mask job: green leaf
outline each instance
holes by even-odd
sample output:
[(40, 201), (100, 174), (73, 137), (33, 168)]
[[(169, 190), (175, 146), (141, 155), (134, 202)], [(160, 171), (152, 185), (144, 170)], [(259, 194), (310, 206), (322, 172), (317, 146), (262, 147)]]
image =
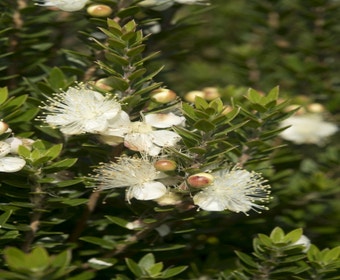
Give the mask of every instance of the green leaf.
[(70, 206), (76, 206), (84, 204), (88, 202), (88, 199), (86, 198), (73, 198), (69, 199), (64, 199), (63, 198), (62, 203)]
[(238, 251), (235, 251), (235, 252), (238, 257), (239, 258), (245, 263), (251, 267), (256, 269), (260, 266), (255, 262), (254, 262), (252, 258), (246, 254)]
[(71, 277), (67, 277), (67, 280), (86, 280), (95, 279), (95, 273), (90, 271), (85, 271), (87, 272), (83, 272), (75, 276)]
[(129, 85), (128, 81), (124, 80), (123, 78), (111, 76), (109, 79), (109, 85), (116, 89), (120, 90), (121, 91), (125, 91), (129, 86)]
[(107, 215), (105, 217), (112, 222), (124, 228), (126, 228), (126, 226), (128, 223), (128, 221), (121, 218)]
[(271, 232), (270, 237), (274, 243), (280, 243), (282, 242), (284, 237), (284, 233), (282, 229), (278, 227), (277, 227)]
[(7, 100), (8, 96), (8, 91), (6, 87), (2, 87), (4, 88), (0, 88), (0, 105), (1, 105)]
[(213, 123), (207, 120), (203, 119), (202, 119), (198, 121), (194, 124), (194, 126), (195, 128), (202, 131), (207, 132), (214, 130), (216, 127)]
[(10, 247), (5, 249), (4, 250), (4, 254), (6, 262), (9, 267), (12, 271), (20, 271), (24, 268), (26, 268), (26, 257), (25, 253), (18, 249), (14, 247)]
[(152, 266), (155, 264), (155, 259), (153, 254), (151, 253), (149, 253), (147, 254), (140, 259), (138, 263), (139, 267), (144, 268), (146, 270), (147, 270)]
[(49, 256), (46, 250), (47, 249), (45, 249), (41, 247), (35, 247), (30, 254), (26, 255), (26, 262), (28, 266), (31, 270), (35, 272), (39, 271), (43, 271), (49, 266), (50, 262)]
[(45, 172), (49, 173), (56, 172), (62, 170), (67, 169), (74, 165), (77, 161), (77, 158), (69, 158), (71, 159), (66, 159), (53, 163), (50, 165), (43, 168)]
[(27, 122), (33, 119), (39, 113), (40, 109), (38, 108), (32, 108), (30, 109), (29, 109), (24, 112), (18, 112), (18, 116), (17, 116), (13, 114), (11, 116), (11, 123), (26, 122)]
[(83, 179), (81, 178), (77, 178), (79, 179), (75, 179), (69, 180), (61, 181), (55, 184), (58, 187), (66, 187), (77, 184), (83, 182)]
[(125, 261), (127, 265), (130, 270), (135, 276), (139, 277), (143, 276), (143, 272), (141, 268), (138, 265), (138, 264), (131, 259), (127, 258), (125, 258)]
[(121, 39), (116, 37), (112, 37), (112, 33), (109, 33), (111, 32), (104, 29), (101, 29), (105, 34), (109, 36), (108, 42), (110, 47), (113, 49), (120, 50), (124, 50), (125, 46), (126, 48), (126, 43), (125, 41)]
[(2, 104), (5, 106), (6, 110), (10, 110), (12, 111), (22, 106), (27, 101), (28, 95), (22, 95), (20, 96), (15, 98), (11, 98), (6, 101), (6, 103)]
[(300, 228), (298, 229), (296, 229), (290, 232), (283, 238), (283, 242), (295, 243), (295, 242), (299, 240), (303, 232), (304, 231)]
[(157, 263), (152, 266), (148, 268), (148, 272), (150, 275), (150, 276), (154, 277), (158, 276), (161, 272), (164, 266), (162, 262), (159, 262)]
[(147, 69), (142, 68), (140, 69), (139, 69), (131, 73), (128, 77), (129, 80), (132, 81), (140, 77), (145, 74), (146, 70)]
[(162, 279), (170, 278), (179, 274), (186, 270), (189, 267), (187, 266), (177, 266), (179, 267), (169, 268), (167, 269), (162, 272)]
[(137, 46), (133, 48), (128, 49), (126, 53), (129, 57), (132, 57), (138, 55), (144, 51), (145, 47), (145, 45), (140, 45), (138, 46)]
[(278, 99), (279, 95), (279, 86), (275, 87), (268, 93), (268, 95), (264, 97), (264, 105), (266, 105), (272, 102), (274, 102)]
[(7, 211), (1, 215), (0, 216), (0, 228), (5, 224), (11, 215), (13, 211), (11, 210), (9, 210)]
[(128, 59), (121, 56), (112, 52), (113, 51), (109, 52), (107, 51), (105, 54), (106, 59), (121, 66), (125, 66), (129, 65), (129, 63)]
[(52, 160), (58, 157), (60, 154), (62, 150), (63, 146), (62, 144), (58, 144), (56, 145), (55, 145), (48, 149), (44, 156), (52, 158), (50, 159)]
[(72, 257), (71, 252), (70, 250), (68, 250), (61, 252), (61, 253), (54, 257), (53, 261), (51, 262), (51, 266), (54, 267), (66, 268), (70, 263)]
[(30, 276), (19, 274), (20, 273), (11, 272), (3, 270), (0, 270), (0, 279), (3, 280), (27, 280), (32, 279), (28, 277)]
[(137, 25), (135, 21), (133, 20), (132, 20), (128, 22), (123, 26), (122, 30), (123, 29), (125, 33), (132, 32), (134, 32), (136, 29)]
[(262, 99), (262, 95), (258, 92), (255, 90), (251, 88), (248, 91), (247, 96), (249, 100), (253, 103), (255, 103), (260, 104)]
[(340, 246), (339, 246), (337, 247), (336, 247), (332, 249), (327, 252), (326, 253), (323, 258), (323, 262), (328, 263), (330, 263), (334, 261), (339, 260), (340, 252)]
[[(125, 18), (131, 16), (133, 16), (140, 11), (140, 8), (137, 6), (133, 6), (129, 7), (125, 9), (120, 9), (118, 13), (117, 14), (118, 17), (121, 18)], [(126, 27), (125, 25), (124, 27)]]
[(64, 88), (66, 83), (67, 83), (67, 80), (64, 74), (59, 68), (55, 67), (50, 71), (50, 75), (48, 79), (50, 85), (53, 89), (58, 90)]
[(203, 110), (207, 109), (209, 105), (207, 101), (204, 99), (198, 96), (195, 97), (195, 101), (194, 103), (196, 108), (199, 109)]
[(90, 236), (79, 237), (80, 241), (81, 240), (89, 243), (98, 245), (102, 247), (103, 248), (112, 250), (113, 249), (116, 247), (116, 243), (112, 241), (103, 239), (103, 238), (96, 237)]

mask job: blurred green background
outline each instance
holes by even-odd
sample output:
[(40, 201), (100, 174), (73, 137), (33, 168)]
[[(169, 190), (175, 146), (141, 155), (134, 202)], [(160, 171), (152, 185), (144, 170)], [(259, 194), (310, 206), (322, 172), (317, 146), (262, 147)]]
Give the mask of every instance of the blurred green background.
[[(281, 92), (289, 96), (306, 95), (317, 101), (325, 103), (331, 111), (339, 110), (340, 96), (339, 92), (340, 86), (340, 35), (340, 3), (336, 0), (312, 0), (308, 1), (296, 0), (280, 0), (276, 1), (260, 0), (251, 1), (241, 0), (213, 0), (211, 6), (202, 12), (202, 8), (184, 7), (172, 20), (177, 23), (176, 28), (168, 22), (163, 22), (163, 26), (168, 32), (167, 38), (163, 39), (159, 46), (157, 35), (151, 41), (152, 49), (162, 49), (162, 63), (167, 66), (158, 79), (165, 81), (168, 86), (184, 92), (201, 88), (205, 86), (214, 86), (223, 87), (230, 85), (252, 87), (258, 90), (268, 91), (276, 85), (280, 86)], [(199, 25), (183, 28), (187, 24), (198, 18), (202, 21)], [(182, 29), (178, 32), (173, 32), (174, 29)], [(167, 15), (172, 12), (166, 11)]]

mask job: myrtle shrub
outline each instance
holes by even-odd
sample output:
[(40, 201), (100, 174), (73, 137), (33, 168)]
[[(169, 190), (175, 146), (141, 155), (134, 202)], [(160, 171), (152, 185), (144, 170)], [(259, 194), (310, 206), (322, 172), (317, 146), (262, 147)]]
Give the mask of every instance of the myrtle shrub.
[(43, 0), (3, 0), (0, 4), (1, 49), (0, 60), (0, 251), (0, 279), (117, 279), (340, 279), (340, 209), (337, 202), (339, 195), (339, 142), (336, 123), (339, 119), (338, 35), (339, 1), (257, 1), (149, 0)]

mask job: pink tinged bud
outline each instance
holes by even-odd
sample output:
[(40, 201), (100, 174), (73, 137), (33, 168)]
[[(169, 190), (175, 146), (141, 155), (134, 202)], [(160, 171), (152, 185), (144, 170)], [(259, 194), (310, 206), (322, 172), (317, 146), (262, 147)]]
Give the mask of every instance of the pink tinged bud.
[(214, 176), (208, 173), (198, 173), (188, 177), (187, 181), (190, 186), (196, 188), (201, 188), (206, 187), (210, 185), (214, 182)]
[(187, 93), (184, 97), (184, 98), (187, 102), (194, 103), (195, 101), (196, 96), (203, 98), (205, 98), (205, 93), (202, 91), (191, 91)]
[(177, 94), (173, 91), (168, 89), (160, 88), (162, 89), (157, 89), (151, 92), (151, 97), (152, 101), (162, 104), (168, 103), (177, 99)]
[(176, 170), (177, 166), (176, 162), (172, 160), (164, 159), (160, 159), (162, 160), (159, 160), (154, 163), (154, 168), (155, 166), (156, 170), (164, 172), (171, 171), (172, 171)]
[(9, 127), (8, 124), (2, 121), (0, 121), (0, 135), (4, 133), (8, 130)]
[(109, 6), (101, 4), (93, 4), (95, 5), (90, 5), (87, 9), (87, 13), (92, 16), (97, 17), (107, 17), (112, 14), (112, 10)]

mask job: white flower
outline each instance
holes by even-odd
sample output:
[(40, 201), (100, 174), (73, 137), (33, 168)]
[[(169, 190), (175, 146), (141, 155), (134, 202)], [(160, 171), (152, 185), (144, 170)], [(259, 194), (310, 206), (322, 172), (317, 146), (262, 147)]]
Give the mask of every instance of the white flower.
[(43, 4), (39, 4), (37, 5), (46, 6), (53, 6), (59, 8), (59, 9), (64, 11), (71, 12), (80, 10), (85, 6), (88, 1), (89, 0), (46, 0), (42, 2), (44, 3)]
[(135, 198), (139, 200), (151, 200), (156, 199), (164, 195), (168, 191), (164, 184), (158, 181), (162, 176), (161, 172), (157, 171), (154, 166), (147, 158), (142, 158), (120, 157), (117, 163), (113, 162), (102, 164), (97, 170), (96, 168), (97, 175), (95, 179), (100, 185), (98, 188), (103, 190), (124, 187), (128, 187), (126, 194), (126, 197), (129, 202), (131, 198)]
[(282, 127), (291, 126), (287, 128), (287, 129), (280, 133), (280, 135), (283, 139), (294, 142), (296, 144), (313, 144), (322, 145), (327, 137), (332, 135), (338, 130), (337, 126), (331, 123), (323, 121), (321, 115), (317, 114), (305, 114), (301, 115), (292, 116), (282, 122), (280, 126)]
[(7, 143), (3, 141), (0, 141), (0, 172), (10, 173), (19, 171), (20, 170), (25, 166), (26, 162), (22, 159), (18, 157), (8, 156), (6, 156), (10, 153), (11, 149), (11, 146)]
[(122, 112), (120, 104), (116, 100), (112, 99), (109, 95), (105, 96), (95, 91), (83, 88), (70, 88), (65, 92), (56, 94), (54, 98), (49, 98), (48, 103), (41, 108), (47, 110), (47, 115), (42, 119), (52, 127), (58, 127), (64, 134), (73, 135), (88, 133), (98, 134), (106, 132), (109, 129), (113, 129), (115, 120), (119, 121), (122, 117)]
[(158, 155), (161, 151), (163, 147), (171, 147), (175, 145), (181, 138), (178, 134), (172, 131), (164, 130), (155, 130), (151, 127), (159, 127), (164, 128), (181, 123), (183, 120), (179, 117), (169, 113), (167, 117), (166, 114), (151, 114), (146, 116), (144, 122), (133, 122), (130, 126), (128, 131), (124, 138), (124, 145), (131, 150), (148, 153), (146, 154), (153, 156)]
[(241, 169), (233, 169), (231, 170), (224, 170), (211, 174), (216, 177), (213, 183), (198, 193), (193, 197), (194, 203), (204, 210), (211, 211), (218, 211), (229, 210), (235, 212), (242, 212), (246, 214), (249, 210), (267, 209), (265, 206), (256, 204), (259, 202), (265, 202), (269, 200), (269, 185), (262, 185), (266, 182), (259, 174)]

